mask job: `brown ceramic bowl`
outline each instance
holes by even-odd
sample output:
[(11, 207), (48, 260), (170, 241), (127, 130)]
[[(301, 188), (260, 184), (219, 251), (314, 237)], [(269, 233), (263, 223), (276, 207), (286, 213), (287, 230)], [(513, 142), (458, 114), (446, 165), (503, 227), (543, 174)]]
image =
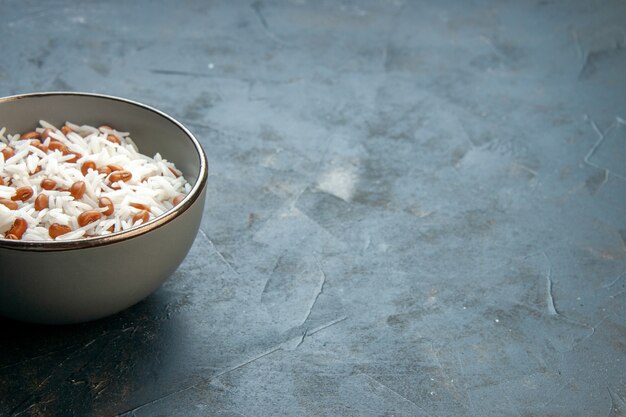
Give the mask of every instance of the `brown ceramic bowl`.
[(67, 120), (82, 124), (95, 125), (110, 124), (129, 132), (143, 154), (154, 155), (157, 151), (166, 159), (175, 163), (192, 186), (192, 190), (178, 206), (166, 213), (134, 229), (105, 236), (69, 241), (31, 242), (0, 239), (0, 315), (28, 322), (59, 324), (89, 321), (119, 312), (145, 298), (163, 283), (176, 269), (186, 256), (198, 231), (205, 201), (208, 166), (206, 157), (200, 144), (184, 126), (171, 117), (151, 107), (122, 98), (86, 93), (55, 92), (20, 95), (0, 99), (0, 127), (4, 126), (10, 134), (31, 130), (42, 119), (60, 126)]

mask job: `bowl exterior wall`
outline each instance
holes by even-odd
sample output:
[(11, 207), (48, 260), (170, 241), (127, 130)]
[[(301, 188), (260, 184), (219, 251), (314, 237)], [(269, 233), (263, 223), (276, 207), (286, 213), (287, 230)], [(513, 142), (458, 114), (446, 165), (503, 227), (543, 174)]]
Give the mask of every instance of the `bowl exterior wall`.
[(94, 320), (120, 311), (142, 300), (156, 289), (176, 270), (187, 254), (196, 236), (202, 215), (207, 187), (190, 208), (170, 222), (149, 232), (131, 239), (103, 246), (76, 250), (37, 252), (0, 248), (0, 315), (24, 321), (51, 324), (66, 324)]

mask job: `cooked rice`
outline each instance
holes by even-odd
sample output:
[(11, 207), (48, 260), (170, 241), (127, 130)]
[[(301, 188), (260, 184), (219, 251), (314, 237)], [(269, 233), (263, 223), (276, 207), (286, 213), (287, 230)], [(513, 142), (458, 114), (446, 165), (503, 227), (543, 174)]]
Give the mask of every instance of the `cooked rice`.
[[(162, 158), (159, 152), (152, 158), (140, 153), (128, 132), (118, 131), (107, 126), (96, 127), (66, 122), (65, 128), (66, 134), (44, 120), (36, 130), (40, 135), (49, 128), (47, 137), (36, 140), (20, 139), (20, 134), (6, 134), (6, 128), (0, 128), (0, 182), (0, 199), (12, 199), (19, 187), (32, 187), (33, 195), (25, 201), (15, 200), (19, 207), (14, 211), (0, 203), (0, 238), (4, 239), (17, 218), (23, 218), (29, 224), (21, 239), (27, 241), (53, 240), (49, 235), (48, 228), (55, 223), (71, 227), (71, 232), (58, 236), (55, 240), (69, 240), (104, 235), (125, 230), (142, 225), (142, 220), (133, 221), (133, 217), (142, 211), (130, 204), (141, 204), (150, 208), (149, 221), (174, 208), (174, 198), (179, 199), (191, 190), (191, 186), (173, 164)], [(97, 168), (118, 165), (133, 175), (129, 181), (109, 182), (109, 174), (90, 169), (85, 175), (81, 172), (84, 162), (93, 161)], [(107, 209), (99, 207), (98, 200), (106, 196), (114, 203), (114, 213), (81, 227), (78, 223), (77, 217), (85, 211), (96, 210), (102, 213)], [(85, 182), (85, 194), (76, 200), (69, 190), (76, 181)], [(35, 210), (35, 199), (41, 194), (48, 196), (48, 208)], [(56, 181), (56, 187), (50, 190), (42, 189), (41, 182), (46, 178)], [(46, 150), (51, 143), (57, 141), (66, 146), (63, 150)], [(14, 155), (5, 160), (3, 150), (8, 147), (13, 148)], [(81, 156), (74, 162), (69, 162), (76, 158), (76, 153)]]

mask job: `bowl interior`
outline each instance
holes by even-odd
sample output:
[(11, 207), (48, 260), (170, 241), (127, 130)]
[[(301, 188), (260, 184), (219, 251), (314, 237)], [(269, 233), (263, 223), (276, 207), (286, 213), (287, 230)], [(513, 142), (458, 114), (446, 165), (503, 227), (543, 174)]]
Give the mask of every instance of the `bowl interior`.
[(162, 157), (175, 164), (193, 188), (178, 207), (139, 227), (105, 236), (82, 239), (75, 241), (49, 241), (43, 242), (15, 241), (0, 239), (0, 246), (14, 249), (37, 250), (57, 250), (76, 249), (112, 243), (141, 234), (166, 223), (189, 208), (202, 192), (206, 183), (208, 168), (205, 155), (200, 145), (190, 132), (170, 116), (148, 106), (120, 98), (94, 94), (57, 92), (59, 93), (40, 93), (9, 97), (0, 99), (0, 127), (6, 127), (6, 134), (20, 133), (32, 130), (37, 127), (39, 120), (44, 120), (60, 128), (66, 121), (94, 126), (109, 125), (117, 130), (130, 132), (130, 136), (136, 143), (141, 153), (152, 157), (158, 152)]

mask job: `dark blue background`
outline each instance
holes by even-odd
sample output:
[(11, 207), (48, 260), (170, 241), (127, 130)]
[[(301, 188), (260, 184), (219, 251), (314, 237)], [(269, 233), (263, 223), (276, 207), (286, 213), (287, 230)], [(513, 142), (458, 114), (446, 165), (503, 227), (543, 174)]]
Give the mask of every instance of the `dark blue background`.
[(0, 2), (0, 95), (55, 90), (100, 92), (142, 101), (172, 114), (190, 127), (204, 145), (210, 161), (209, 191), (202, 229), (187, 260), (158, 292), (130, 310), (99, 322), (67, 327), (43, 327), (0, 321), (0, 415), (27, 415), (243, 416), (623, 416), (626, 412), (626, 124), (626, 44), (626, 4), (622, 1), (373, 1), (140, 2), (4, 1)]

